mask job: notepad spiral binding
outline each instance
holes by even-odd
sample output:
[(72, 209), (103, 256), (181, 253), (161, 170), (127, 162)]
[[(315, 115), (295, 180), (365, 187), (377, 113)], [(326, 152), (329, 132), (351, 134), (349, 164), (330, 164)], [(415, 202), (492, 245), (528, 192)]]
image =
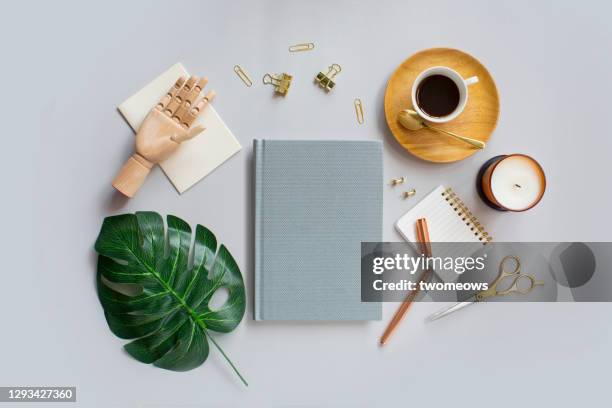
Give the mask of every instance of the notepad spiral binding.
[(452, 188), (448, 188), (441, 193), (441, 194), (457, 214), (462, 217), (462, 221), (467, 225), (478, 239), (485, 245), (493, 240), (493, 239), (478, 220), (467, 207), (463, 201), (456, 195)]

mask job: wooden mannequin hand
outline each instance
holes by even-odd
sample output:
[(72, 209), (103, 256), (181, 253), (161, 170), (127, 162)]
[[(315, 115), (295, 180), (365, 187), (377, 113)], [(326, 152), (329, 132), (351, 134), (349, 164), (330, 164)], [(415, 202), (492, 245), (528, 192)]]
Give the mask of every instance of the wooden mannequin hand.
[(204, 127), (199, 125), (194, 127), (192, 125), (207, 103), (211, 101), (215, 95), (214, 90), (208, 93), (196, 103), (194, 103), (207, 82), (207, 78), (199, 79), (193, 75), (186, 82), (184, 77), (180, 78), (168, 92), (149, 113), (138, 130), (136, 137), (136, 152), (123, 167), (113, 182), (113, 186), (128, 197), (132, 197), (138, 190), (153, 166), (169, 157), (179, 146), (184, 141), (192, 138), (204, 131)]
[(185, 124), (182, 125), (158, 108), (153, 108), (149, 113), (143, 122), (136, 135), (136, 153), (152, 164), (156, 164), (164, 160), (176, 151), (182, 141), (190, 139), (202, 132), (205, 128), (200, 125), (187, 129)]

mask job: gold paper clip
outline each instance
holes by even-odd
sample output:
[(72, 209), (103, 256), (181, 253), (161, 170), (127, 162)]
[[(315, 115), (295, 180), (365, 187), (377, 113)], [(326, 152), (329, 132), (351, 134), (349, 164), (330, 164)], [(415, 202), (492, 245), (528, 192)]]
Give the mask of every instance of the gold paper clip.
[(301, 43), (299, 44), (292, 45), (288, 47), (289, 52), (296, 52), (309, 51), (314, 49), (316, 44), (312, 43)]
[(243, 69), (243, 68), (238, 65), (234, 65), (234, 71), (247, 87), (251, 87), (253, 83), (249, 75)]
[(341, 72), (341, 68), (339, 64), (335, 63), (328, 67), (328, 71), (325, 75), (323, 72), (319, 72), (315, 78), (315, 80), (319, 85), (320, 87), (324, 89), (328, 92), (336, 85), (333, 79), (337, 74)]
[(286, 95), (289, 89), (292, 80), (292, 76), (283, 72), (282, 74), (278, 75), (265, 74), (263, 77), (263, 83), (267, 85), (273, 85), (276, 92), (282, 95)]
[(364, 122), (364, 116), (363, 105), (362, 101), (358, 98), (354, 99), (354, 103), (356, 114), (357, 120), (359, 124), (363, 124)]

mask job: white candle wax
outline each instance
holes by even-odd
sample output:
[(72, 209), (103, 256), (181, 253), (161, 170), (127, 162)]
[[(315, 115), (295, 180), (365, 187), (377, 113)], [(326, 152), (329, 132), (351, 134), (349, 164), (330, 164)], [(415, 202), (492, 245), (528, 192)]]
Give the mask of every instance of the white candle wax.
[(509, 210), (516, 211), (520, 211), (528, 209), (535, 205), (541, 198), (545, 189), (545, 177), (543, 171), (537, 162), (528, 156), (520, 155), (511, 155), (501, 160), (495, 167), (491, 175), (490, 186), (492, 194), (497, 202), (503, 207)]

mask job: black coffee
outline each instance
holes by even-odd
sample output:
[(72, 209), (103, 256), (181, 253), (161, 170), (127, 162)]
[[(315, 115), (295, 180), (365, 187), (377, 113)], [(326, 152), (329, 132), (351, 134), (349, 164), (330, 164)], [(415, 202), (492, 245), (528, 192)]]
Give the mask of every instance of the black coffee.
[(458, 106), (460, 99), (460, 92), (457, 86), (453, 80), (443, 75), (436, 74), (426, 77), (419, 85), (416, 92), (416, 98), (419, 108), (432, 117), (443, 117), (452, 113)]

